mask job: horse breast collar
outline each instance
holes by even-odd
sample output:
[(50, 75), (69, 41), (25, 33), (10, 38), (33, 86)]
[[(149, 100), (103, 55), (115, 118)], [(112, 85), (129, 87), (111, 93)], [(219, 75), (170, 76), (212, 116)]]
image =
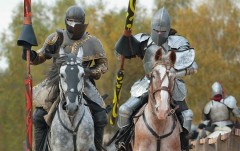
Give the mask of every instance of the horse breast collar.
[[(152, 87), (149, 88), (149, 96), (150, 96), (152, 100), (156, 102), (155, 95), (155, 93), (163, 90), (167, 92), (168, 92), (168, 93), (171, 99), (172, 97), (172, 93), (173, 87), (172, 87), (173, 85), (171, 81), (171, 80), (170, 81), (170, 82), (169, 86), (163, 86), (155, 90), (154, 91)], [(168, 111), (170, 112), (168, 114), (169, 116), (174, 114), (177, 108), (178, 110), (179, 106), (173, 103), (173, 102), (170, 98), (170, 102), (174, 107), (175, 105), (175, 108)], [(162, 82), (167, 76), (169, 78), (170, 80), (172, 78), (168, 76), (169, 70), (167, 70), (166, 74), (163, 76), (162, 81), (160, 81), (159, 85), (161, 86), (162, 84)], [(150, 76), (150, 83), (152, 83), (152, 79), (154, 76), (152, 75), (153, 71), (149, 74)], [(161, 63), (162, 62), (157, 62), (153, 68), (157, 65)], [(152, 106), (155, 106), (152, 104), (151, 102)]]
[(157, 151), (160, 151), (161, 145), (161, 139), (165, 138), (171, 135), (173, 132), (176, 126), (176, 119), (175, 121), (174, 116), (172, 116), (173, 122), (173, 126), (172, 124), (171, 131), (169, 133), (162, 135), (158, 135), (151, 127), (147, 122), (145, 115), (145, 112), (143, 112), (143, 119), (146, 126), (153, 136), (155, 136), (155, 137), (157, 140)]
[[(169, 110), (168, 116), (172, 116), (173, 123), (170, 131), (166, 134), (162, 135), (158, 135), (148, 123), (146, 119), (145, 112), (143, 112), (143, 120), (147, 128), (151, 133), (157, 140), (157, 151), (160, 151), (161, 145), (161, 139), (165, 138), (171, 135), (173, 132), (176, 126), (176, 119), (174, 114), (176, 110), (179, 106), (175, 106), (175, 108)], [(171, 100), (172, 94), (172, 85), (173, 85), (170, 80), (170, 81), (169, 86), (162, 86), (163, 79), (164, 80), (167, 76), (169, 79), (172, 77), (169, 77), (168, 72), (169, 74), (169, 70), (166, 68), (167, 70), (165, 74), (161, 80), (160, 80), (158, 85), (162, 87), (159, 88), (159, 86), (155, 91), (151, 85), (149, 89), (149, 94), (151, 99), (156, 102), (155, 95), (155, 93), (163, 90), (168, 92), (170, 100)], [(152, 79), (155, 76), (153, 75), (154, 69), (150, 74), (151, 81), (149, 82), (151, 83), (153, 82)], [(163, 63), (161, 62), (157, 62), (154, 66), (153, 68), (158, 65)], [(150, 101), (150, 102), (153, 107), (152, 101)], [(172, 101), (168, 103), (173, 103)], [(154, 113), (153, 110), (152, 112)]]
[(82, 116), (79, 121), (77, 125), (74, 130), (69, 129), (66, 125), (64, 125), (63, 121), (62, 121), (60, 116), (59, 109), (57, 111), (58, 118), (61, 124), (68, 132), (72, 134), (73, 138), (74, 147), (74, 151), (76, 151), (77, 147), (76, 141), (77, 135), (77, 133), (79, 126), (80, 125), (85, 114), (85, 108), (83, 108), (83, 112)]

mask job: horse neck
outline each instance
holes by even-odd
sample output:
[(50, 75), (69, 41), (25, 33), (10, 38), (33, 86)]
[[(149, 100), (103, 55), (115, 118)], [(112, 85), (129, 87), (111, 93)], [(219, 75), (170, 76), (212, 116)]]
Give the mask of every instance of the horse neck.
[(85, 109), (84, 101), (85, 102), (84, 100), (83, 103), (80, 105), (79, 106), (78, 110), (77, 110), (75, 115), (73, 116), (69, 116), (66, 111), (66, 110), (63, 109), (64, 100), (60, 100), (60, 102), (58, 108), (61, 119), (63, 120), (66, 125), (71, 126), (77, 126), (78, 123), (82, 116), (85, 111), (84, 111)]
[(173, 123), (172, 116), (171, 114), (171, 116), (167, 116), (166, 119), (161, 119), (161, 120), (157, 118), (157, 117), (153, 111), (154, 109), (150, 101), (152, 101), (150, 97), (148, 97), (148, 103), (146, 107), (144, 113), (145, 111), (145, 114), (147, 121), (155, 131), (159, 134), (166, 132), (164, 131), (168, 131), (170, 130)]

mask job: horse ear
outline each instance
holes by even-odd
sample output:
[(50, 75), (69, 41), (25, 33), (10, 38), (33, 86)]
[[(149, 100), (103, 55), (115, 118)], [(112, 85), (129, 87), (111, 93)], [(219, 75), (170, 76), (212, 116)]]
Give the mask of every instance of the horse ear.
[(77, 58), (81, 61), (82, 64), (83, 56), (83, 49), (84, 48), (80, 47), (77, 54)]
[(155, 54), (155, 61), (161, 60), (162, 56), (162, 48), (161, 48), (157, 50)]
[(170, 60), (172, 64), (175, 64), (176, 60), (176, 54), (174, 50), (171, 50), (171, 52), (169, 56), (169, 60)]
[(65, 53), (63, 48), (60, 48), (59, 53), (59, 55), (60, 57), (65, 56)]

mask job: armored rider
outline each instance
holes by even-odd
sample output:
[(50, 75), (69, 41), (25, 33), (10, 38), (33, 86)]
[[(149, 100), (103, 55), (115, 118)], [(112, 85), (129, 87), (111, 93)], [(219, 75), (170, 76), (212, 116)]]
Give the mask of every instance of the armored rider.
[(213, 132), (216, 127), (229, 127), (230, 132), (232, 128), (233, 128), (234, 124), (232, 120), (230, 120), (230, 113), (232, 113), (235, 117), (239, 119), (240, 117), (240, 109), (237, 105), (237, 101), (236, 101), (235, 97), (231, 96), (232, 95), (226, 96), (225, 97), (224, 91), (222, 85), (218, 82), (214, 82), (212, 86), (212, 97), (210, 101), (206, 104), (203, 111), (204, 119), (202, 123), (200, 124), (199, 125), (199, 129), (207, 128), (206, 129), (207, 131), (212, 132)]
[[(182, 36), (176, 34), (176, 30), (171, 29), (170, 18), (168, 11), (163, 7), (156, 12), (152, 18), (151, 23), (151, 35), (140, 33), (133, 37), (136, 42), (130, 47), (134, 49), (133, 50), (128, 52), (121, 49), (126, 45), (123, 41), (124, 41), (122, 36), (116, 44), (116, 52), (129, 58), (132, 58), (136, 56), (140, 57), (143, 60), (145, 73), (146, 75), (150, 73), (152, 68), (153, 63), (151, 63), (154, 52), (161, 48), (166, 52), (171, 51), (175, 51), (176, 55), (176, 62), (174, 66), (169, 72), (176, 77), (174, 86), (172, 100), (180, 107), (175, 111), (181, 123), (184, 131), (180, 134), (181, 138), (182, 149), (187, 150), (189, 145), (188, 135), (191, 125), (193, 114), (192, 110), (188, 108), (185, 100), (186, 96), (186, 89), (185, 84), (181, 78), (187, 75), (194, 74), (197, 70), (197, 65), (195, 61), (195, 51), (190, 45), (187, 39)], [(118, 120), (118, 126), (120, 129), (120, 131), (124, 131), (130, 124), (132, 120), (132, 114), (147, 102), (148, 89), (149, 83), (149, 79), (145, 76), (144, 78), (135, 82), (131, 89), (131, 96), (125, 103), (121, 105), (119, 109)], [(130, 56), (129, 52), (131, 52)]]
[[(101, 148), (104, 130), (107, 123), (107, 117), (105, 109), (105, 104), (103, 100), (95, 86), (94, 80), (100, 79), (101, 75), (107, 71), (107, 59), (102, 45), (100, 41), (95, 37), (86, 32), (87, 24), (85, 24), (85, 13), (83, 9), (79, 6), (75, 5), (68, 8), (66, 12), (65, 19), (66, 30), (58, 30), (47, 37), (47, 38), (41, 49), (37, 51), (31, 50), (30, 56), (31, 64), (36, 65), (41, 64), (47, 60), (53, 58), (53, 62), (55, 61), (54, 57), (59, 57), (59, 49), (64, 50), (64, 53), (73, 53), (77, 55), (78, 51), (83, 51), (83, 65), (85, 73), (85, 81), (84, 96), (91, 109), (94, 121), (95, 137), (94, 139), (97, 150), (102, 150)], [(44, 103), (36, 102), (36, 109), (33, 116), (33, 122), (35, 129), (34, 133), (35, 139), (35, 149), (39, 151), (43, 149), (42, 148), (47, 131), (47, 125), (43, 117), (45, 115), (46, 115), (51, 105), (55, 101), (53, 98), (47, 99), (50, 100), (50, 105), (46, 105), (49, 101), (42, 100)], [(38, 85), (35, 91), (39, 91), (40, 90), (44, 91), (47, 84), (47, 80), (45, 80)], [(22, 58), (26, 61), (26, 49), (28, 48), (23, 48), (23, 53)], [(47, 95), (41, 94), (45, 96)]]

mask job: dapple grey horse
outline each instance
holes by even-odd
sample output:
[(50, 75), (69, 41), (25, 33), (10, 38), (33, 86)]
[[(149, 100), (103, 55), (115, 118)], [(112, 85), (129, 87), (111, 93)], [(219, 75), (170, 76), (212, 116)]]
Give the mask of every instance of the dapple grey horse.
[(48, 150), (53, 151), (95, 151), (96, 149), (94, 143), (94, 125), (90, 110), (85, 104), (87, 104), (83, 97), (84, 79), (84, 70), (82, 66), (82, 62), (81, 58), (82, 56), (81, 52), (77, 56), (71, 53), (64, 55), (60, 57), (56, 60), (55, 66), (58, 70), (54, 69), (58, 72), (58, 86), (60, 93), (60, 101), (55, 115), (52, 122), (50, 129), (49, 141), (48, 146)]

